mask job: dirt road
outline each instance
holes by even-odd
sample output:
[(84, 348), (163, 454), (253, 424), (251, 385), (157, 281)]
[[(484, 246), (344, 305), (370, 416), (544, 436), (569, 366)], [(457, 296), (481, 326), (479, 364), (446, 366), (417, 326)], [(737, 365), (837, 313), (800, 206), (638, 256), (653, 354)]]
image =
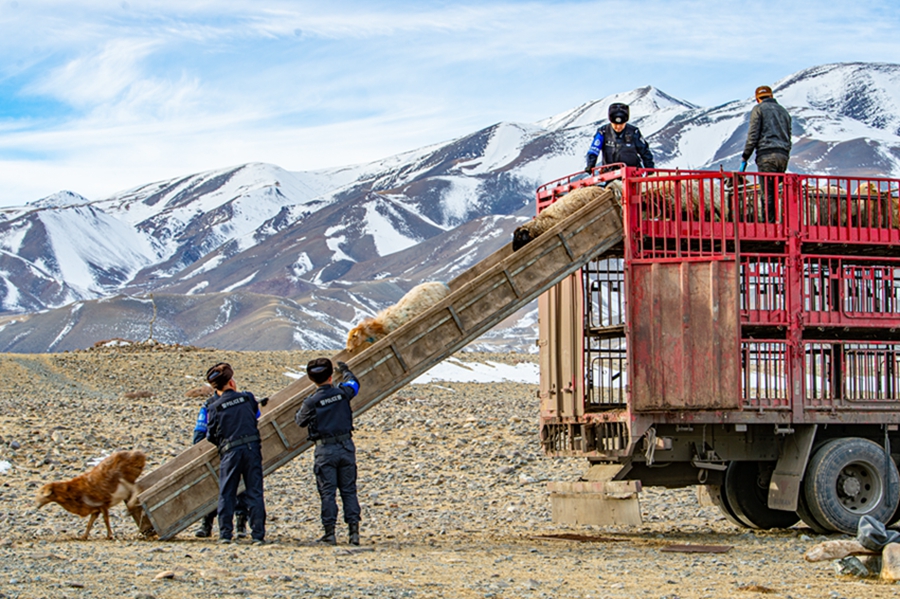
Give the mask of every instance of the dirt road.
[[(312, 542), (320, 533), (311, 455), (305, 454), (266, 479), (269, 546), (222, 545), (193, 537), (194, 526), (167, 542), (142, 539), (122, 506), (114, 507), (113, 524), (118, 540), (105, 541), (102, 526), (95, 527), (90, 541), (77, 540), (87, 522), (51, 504), (35, 512), (33, 495), (42, 482), (68, 478), (84, 471), (89, 461), (119, 449), (143, 449), (151, 470), (188, 446), (200, 400), (185, 397), (186, 391), (199, 385), (205, 368), (222, 359), (234, 364), (239, 385), (264, 397), (283, 387), (313, 352), (236, 353), (186, 349), (137, 350), (123, 349), (34, 356), (0, 355), (0, 597), (47, 598), (347, 597), (482, 598), (547, 597), (685, 598), (717, 597), (869, 598), (896, 597), (898, 587), (877, 581), (837, 577), (830, 563), (806, 564), (801, 554), (823, 538), (802, 527), (778, 532), (756, 532), (734, 528), (713, 507), (700, 507), (693, 490), (648, 489), (641, 495), (645, 524), (638, 528), (555, 526), (551, 521), (546, 482), (576, 479), (586, 465), (581, 460), (545, 458), (537, 444), (535, 386), (515, 383), (412, 385), (359, 419), (357, 433), (363, 544), (358, 549), (347, 545), (343, 526), (337, 547), (316, 547)], [(670, 553), (662, 550), (672, 544), (719, 545), (731, 547), (726, 553)], [(515, 355), (466, 356), (462, 358), (513, 362), (535, 358)]]

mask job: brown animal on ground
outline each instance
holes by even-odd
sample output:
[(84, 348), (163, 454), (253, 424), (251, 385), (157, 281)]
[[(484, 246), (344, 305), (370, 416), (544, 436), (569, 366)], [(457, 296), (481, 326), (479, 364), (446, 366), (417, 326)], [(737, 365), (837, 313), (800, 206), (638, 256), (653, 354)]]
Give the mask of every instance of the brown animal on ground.
[(437, 303), (442, 300), (450, 294), (450, 288), (443, 282), (427, 282), (414, 287), (396, 304), (385, 309), (372, 318), (366, 318), (349, 331), (347, 341), (347, 350), (353, 354), (369, 346)]
[(51, 502), (56, 502), (68, 511), (82, 517), (90, 516), (86, 530), (81, 539), (86, 540), (97, 517), (102, 513), (107, 531), (107, 539), (112, 539), (113, 535), (110, 524), (108, 510), (119, 502), (125, 501), (128, 508), (133, 508), (140, 490), (135, 482), (142, 472), (146, 461), (145, 453), (138, 451), (122, 451), (113, 453), (87, 472), (70, 480), (45, 484), (38, 491), (36, 499), (37, 508)]
[[(564, 195), (542, 211), (533, 219), (517, 228), (514, 232), (512, 244), (513, 251), (517, 251), (536, 238), (554, 226), (561, 222), (604, 193), (605, 189), (597, 186), (585, 186), (574, 190)], [(617, 181), (612, 181), (607, 184), (607, 189), (613, 189), (617, 196), (621, 199), (621, 183)]]

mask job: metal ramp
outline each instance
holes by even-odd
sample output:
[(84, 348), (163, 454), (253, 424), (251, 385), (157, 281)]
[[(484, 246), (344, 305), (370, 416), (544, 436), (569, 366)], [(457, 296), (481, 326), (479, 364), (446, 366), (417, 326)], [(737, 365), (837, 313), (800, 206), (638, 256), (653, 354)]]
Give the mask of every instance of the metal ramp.
[[(621, 241), (623, 234), (620, 198), (611, 187), (598, 198), (515, 253), (508, 244), (448, 283), (451, 293), (446, 299), (357, 355), (342, 352), (333, 357), (346, 361), (360, 382), (360, 391), (351, 404), (355, 417), (360, 415), (487, 331), (580, 268), (591, 259)], [(156, 533), (161, 539), (169, 539), (215, 508), (217, 502), (219, 457), (215, 447), (204, 441), (190, 447), (173, 459), (136, 481), (142, 490), (132, 514), (144, 534)], [(266, 476), (312, 446), (307, 439), (307, 431), (296, 426), (294, 416), (303, 401), (315, 388), (304, 376), (271, 397), (259, 420), (264, 472)]]

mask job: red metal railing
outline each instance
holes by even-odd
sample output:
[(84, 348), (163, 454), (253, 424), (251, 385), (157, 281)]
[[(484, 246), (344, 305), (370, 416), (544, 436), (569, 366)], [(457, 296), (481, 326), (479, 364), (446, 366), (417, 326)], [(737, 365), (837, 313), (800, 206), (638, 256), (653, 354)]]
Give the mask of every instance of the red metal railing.
[(782, 254), (741, 254), (740, 299), (741, 321), (748, 323), (784, 326), (788, 324), (786, 272), (786, 257)]
[[(900, 413), (900, 212), (900, 180), (875, 177), (844, 177), (786, 174), (634, 169), (614, 164), (556, 180), (538, 189), (538, 212), (573, 189), (587, 185), (603, 185), (613, 179), (622, 180), (625, 235), (624, 259), (606, 263), (602, 273), (583, 273), (586, 305), (585, 329), (613, 326), (630, 300), (627, 278), (611, 272), (612, 267), (627, 270), (640, 263), (736, 260), (740, 266), (738, 274), (741, 344), (742, 410), (793, 412), (793, 419), (827, 422), (840, 410), (845, 421), (861, 421), (866, 412), (889, 410)], [(630, 325), (626, 322), (621, 337), (585, 340), (586, 412), (623, 408)]]
[(742, 387), (743, 409), (757, 410), (770, 409), (785, 410), (790, 408), (788, 389), (787, 357), (788, 345), (784, 340), (755, 340), (744, 339), (741, 345)]
[(861, 407), (874, 408), (882, 407), (894, 410), (900, 409), (900, 342), (841, 341), (819, 341), (809, 342), (804, 345), (805, 374), (804, 387), (804, 408), (808, 410), (856, 410)]

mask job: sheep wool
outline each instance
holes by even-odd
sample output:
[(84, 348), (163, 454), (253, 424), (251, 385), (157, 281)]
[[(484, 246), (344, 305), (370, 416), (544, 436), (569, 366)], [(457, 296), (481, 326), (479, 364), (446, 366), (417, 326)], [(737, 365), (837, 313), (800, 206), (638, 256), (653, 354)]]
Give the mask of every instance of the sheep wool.
[(608, 189), (613, 188), (621, 198), (621, 187), (619, 181), (612, 181), (606, 189), (595, 186), (589, 186), (578, 188), (565, 195), (545, 209), (535, 218), (519, 227), (514, 232), (512, 250), (516, 251), (564, 220), (592, 201), (596, 199)]
[(373, 317), (364, 319), (349, 331), (346, 349), (351, 353), (355, 353), (369, 346), (411, 320), (445, 298), (451, 293), (449, 288), (444, 282), (427, 282), (414, 287), (395, 304), (383, 310)]

